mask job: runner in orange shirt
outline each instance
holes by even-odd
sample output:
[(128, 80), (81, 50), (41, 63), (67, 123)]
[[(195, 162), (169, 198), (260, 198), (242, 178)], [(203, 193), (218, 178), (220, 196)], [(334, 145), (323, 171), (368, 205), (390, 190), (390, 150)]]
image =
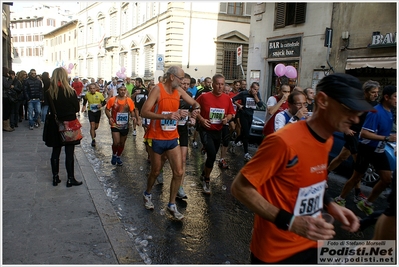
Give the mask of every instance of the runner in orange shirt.
[(313, 115), (306, 120), (300, 121), (294, 124), (289, 124), (265, 138), (253, 158), (241, 170), (232, 183), (231, 191), (234, 196), (252, 210), (255, 214), (251, 246), (251, 262), (261, 264), (269, 263), (278, 264), (317, 264), (317, 240), (329, 240), (335, 235), (334, 226), (321, 218), (321, 210), (325, 210), (341, 223), (343, 229), (354, 233), (359, 227), (359, 220), (352, 211), (335, 203), (325, 192), (325, 187), (327, 176), (328, 155), (333, 143), (333, 131), (347, 131), (351, 125), (358, 122), (360, 113), (374, 109), (364, 98), (362, 86), (357, 78), (346, 74), (334, 73), (323, 78), (316, 87), (315, 108)]
[[(117, 89), (118, 94), (108, 100), (105, 110), (105, 113), (108, 118), (111, 129), (113, 141), (112, 148), (112, 155), (111, 164), (114, 165), (122, 166), (123, 162), (121, 161), (120, 156), (124, 149), (125, 144), (129, 130), (129, 113), (131, 118), (138, 118), (138, 113), (131, 98), (126, 96), (127, 90), (125, 86), (122, 86)], [(141, 125), (141, 121), (139, 121), (139, 125)]]
[(192, 116), (195, 118), (199, 110), (200, 105), (181, 88), (181, 83), (184, 79), (185, 72), (179, 67), (173, 66), (167, 70), (165, 82), (157, 84), (151, 91), (141, 110), (141, 116), (151, 120), (144, 137), (148, 144), (151, 161), (151, 168), (147, 183), (147, 187), (143, 194), (144, 203), (146, 209), (154, 210), (154, 205), (152, 199), (151, 191), (157, 177), (163, 165), (162, 158), (163, 153), (170, 163), (173, 174), (171, 181), (169, 202), (167, 207), (168, 211), (179, 221), (185, 217), (178, 211), (175, 203), (175, 199), (182, 180), (183, 173), (181, 149), (178, 142), (179, 136), (177, 129), (177, 121), (184, 117), (188, 116), (188, 110), (179, 110), (180, 100), (180, 95), (193, 109)]

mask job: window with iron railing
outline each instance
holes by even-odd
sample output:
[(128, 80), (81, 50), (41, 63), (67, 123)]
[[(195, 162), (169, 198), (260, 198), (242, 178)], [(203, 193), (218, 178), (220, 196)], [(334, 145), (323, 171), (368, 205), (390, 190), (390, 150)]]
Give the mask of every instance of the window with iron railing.
[(240, 72), (240, 68), (237, 64), (237, 48), (240, 44), (232, 43), (224, 43), (223, 48), (223, 60), (222, 73), (225, 77), (226, 80), (231, 80), (240, 79), (241, 75)]

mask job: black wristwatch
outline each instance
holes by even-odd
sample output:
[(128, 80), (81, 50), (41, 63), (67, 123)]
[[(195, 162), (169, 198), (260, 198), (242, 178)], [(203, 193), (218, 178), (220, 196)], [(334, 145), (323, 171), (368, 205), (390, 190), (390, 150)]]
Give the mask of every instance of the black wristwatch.
[(294, 114), (293, 119), (294, 121), (298, 121), (299, 119), (299, 117), (295, 115)]
[(391, 136), (385, 136), (384, 141), (388, 142), (389, 141), (389, 137)]

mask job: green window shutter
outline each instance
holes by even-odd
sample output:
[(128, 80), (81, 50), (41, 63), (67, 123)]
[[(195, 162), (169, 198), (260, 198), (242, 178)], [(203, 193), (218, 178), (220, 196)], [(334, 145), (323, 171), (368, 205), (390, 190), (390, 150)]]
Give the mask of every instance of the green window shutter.
[(305, 23), (306, 19), (306, 3), (297, 3), (296, 6), (295, 23), (296, 24), (298, 24)]
[(275, 6), (275, 19), (274, 28), (276, 29), (285, 27), (286, 13), (286, 4), (284, 3), (276, 3)]

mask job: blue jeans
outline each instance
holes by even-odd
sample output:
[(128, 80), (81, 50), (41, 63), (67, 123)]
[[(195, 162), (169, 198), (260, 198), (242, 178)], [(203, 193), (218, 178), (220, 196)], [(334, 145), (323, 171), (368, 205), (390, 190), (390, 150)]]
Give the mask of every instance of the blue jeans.
[(28, 109), (29, 127), (34, 126), (34, 122), (35, 124), (37, 122), (41, 112), (41, 104), (39, 99), (37, 100), (30, 100), (28, 103)]
[(42, 105), (41, 114), (41, 121), (44, 122), (45, 122), (45, 120), (48, 110), (49, 106), (47, 105)]

